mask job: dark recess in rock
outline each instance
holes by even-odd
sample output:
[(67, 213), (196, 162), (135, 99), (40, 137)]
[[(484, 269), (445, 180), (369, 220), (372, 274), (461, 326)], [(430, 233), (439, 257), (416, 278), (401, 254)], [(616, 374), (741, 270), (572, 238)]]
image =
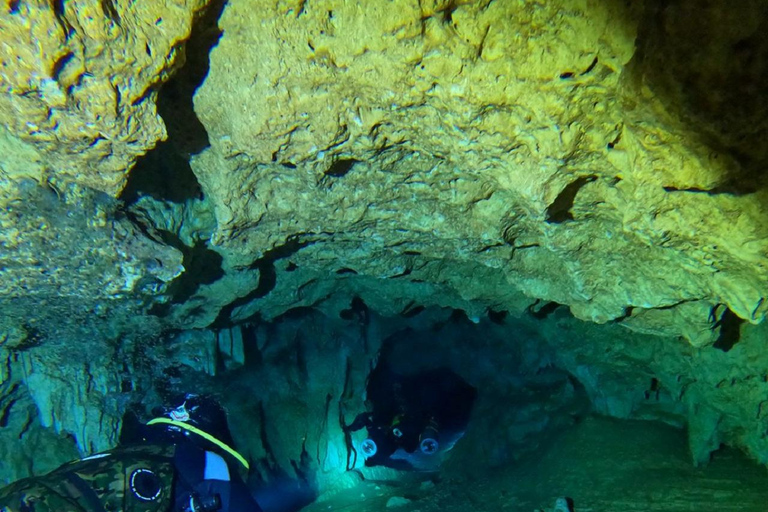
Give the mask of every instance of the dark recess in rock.
[[(631, 317), (635, 308), (631, 306), (626, 306), (624, 310), (623, 314), (617, 317), (612, 320), (612, 323), (619, 323)], [(665, 308), (657, 308), (660, 309), (667, 309)]]
[[(619, 132), (607, 145), (607, 149), (611, 150), (615, 148), (619, 143), (621, 141), (622, 133), (620, 130)], [(614, 186), (621, 181), (621, 178), (615, 176), (611, 182), (611, 185)]]
[[(397, 368), (398, 361), (391, 360), (386, 345), (382, 349), (378, 363), (369, 375), (366, 395), (371, 408), (373, 425), (390, 425), (398, 420), (403, 432), (398, 444), (410, 452), (417, 451), (421, 433), (430, 425), (439, 424), (439, 434), (443, 439), (460, 438), (467, 427), (478, 391), (450, 368), (427, 365), (422, 370), (415, 373), (400, 373)], [(410, 465), (401, 459), (392, 459), (388, 456), (396, 450), (378, 427), (368, 427), (368, 434), (384, 449), (365, 461), (366, 466), (380, 465), (402, 470), (412, 469)]]
[(70, 52), (61, 57), (55, 62), (53, 72), (53, 76), (54, 80), (58, 81), (61, 73), (64, 68), (65, 68), (66, 64), (70, 62), (74, 56), (74, 53)]
[(746, 194), (765, 188), (768, 183), (768, 152), (764, 143), (768, 134), (768, 95), (764, 86), (768, 79), (768, 4), (755, 3), (751, 14), (755, 22), (748, 31), (740, 29), (740, 40), (734, 40), (732, 31), (720, 31), (713, 33), (710, 29), (717, 4), (692, 4), (669, 2), (652, 2), (646, 5), (646, 12), (639, 27), (634, 58), (627, 71), (642, 75), (657, 98), (663, 101), (670, 115), (678, 116), (699, 135), (700, 142), (716, 151), (709, 157), (717, 159), (717, 153), (730, 154), (737, 164), (727, 167), (717, 193)]
[(223, 277), (225, 273), (222, 267), (223, 259), (221, 255), (210, 249), (204, 241), (197, 241), (193, 247), (185, 246), (177, 236), (167, 231), (162, 231), (163, 242), (180, 250), (183, 255), (184, 272), (171, 282), (167, 289), (171, 299), (168, 303), (154, 305), (150, 310), (150, 313), (162, 317), (168, 314), (172, 305), (184, 303), (197, 292), (200, 286), (211, 284)]
[(210, 285), (225, 275), (222, 267), (223, 257), (207, 247), (206, 242), (199, 241), (191, 248), (186, 248), (182, 251), (184, 255), (183, 265), (186, 270), (179, 277), (178, 285), (174, 280), (172, 292), (174, 303), (182, 303), (195, 294), (201, 285)]
[(646, 400), (654, 399), (654, 400), (658, 401), (660, 396), (660, 384), (657, 378), (653, 377), (650, 382), (648, 389), (644, 392), (644, 396)]
[(118, 26), (121, 26), (121, 20), (118, 12), (112, 0), (100, 0), (100, 3), (105, 16), (108, 19)]
[(50, 3), (54, 13), (62, 28), (65, 28), (65, 33), (69, 34), (71, 32), (72, 28), (66, 20), (65, 13), (65, 4), (64, 0), (54, 0)]
[(443, 23), (448, 24), (454, 24), (453, 14), (458, 8), (460, 4), (457, 0), (450, 0), (444, 7), (438, 11), (438, 14), (441, 14)]
[(204, 13), (195, 23), (186, 46), (186, 62), (178, 72), (161, 90), (158, 100), (158, 110), (168, 127), (169, 137), (173, 142), (177, 150), (186, 155), (199, 153), (209, 145), (208, 134), (194, 112), (193, 95), (208, 75), (210, 67), (209, 55), (212, 49), (217, 45), (222, 33), (218, 26), (218, 21), (222, 14), (227, 0), (213, 0)]
[(415, 316), (422, 312), (426, 309), (424, 305), (416, 305), (415, 301), (411, 301), (400, 313), (400, 315), (406, 318), (410, 318)]
[(141, 196), (149, 196), (160, 201), (168, 201), (176, 203), (183, 203), (189, 199), (202, 198), (202, 190), (189, 164), (188, 160), (174, 151), (171, 147), (172, 143), (170, 139), (160, 143), (152, 150), (139, 159), (130, 173), (125, 187), (119, 197), (127, 205), (134, 204)]
[(355, 275), (359, 274), (355, 270), (350, 268), (344, 267), (345, 268), (341, 268), (336, 271), (336, 274), (341, 275), (350, 274)]
[(4, 428), (7, 427), (11, 410), (18, 400), (17, 392), (19, 388), (20, 384), (16, 383), (2, 398), (0, 402), (0, 428)]
[(488, 317), (490, 321), (496, 324), (500, 325), (504, 325), (508, 312), (506, 311), (497, 311), (489, 308), (488, 313)]
[(546, 223), (561, 223), (574, 219), (571, 210), (573, 207), (576, 196), (583, 186), (595, 180), (597, 176), (592, 175), (580, 177), (567, 185), (557, 196), (547, 209), (547, 214)]
[(324, 175), (329, 177), (336, 178), (340, 178), (345, 176), (351, 171), (355, 164), (359, 162), (358, 160), (354, 159), (338, 159), (332, 163), (330, 167), (324, 172)]
[(185, 247), (181, 250), (184, 255), (183, 263), (185, 271), (171, 283), (172, 303), (181, 304), (194, 295), (202, 285), (213, 284), (224, 276), (224, 271), (221, 266), (223, 259), (219, 253), (208, 248), (205, 242), (199, 241), (192, 247)]
[(141, 404), (134, 403), (129, 406), (122, 419), (122, 424), (119, 436), (119, 444), (122, 445), (131, 444), (141, 440), (142, 431), (144, 427), (144, 423), (140, 419), (140, 412), (142, 408)]
[(363, 325), (367, 325), (369, 320), (369, 309), (367, 305), (359, 296), (355, 296), (351, 301), (349, 309), (340, 310), (339, 317), (345, 320), (356, 320)]
[(731, 181), (724, 183), (710, 189), (702, 189), (694, 187), (686, 188), (679, 188), (671, 186), (664, 186), (663, 189), (667, 192), (683, 192), (703, 194), (714, 195), (724, 194), (737, 196), (751, 194), (758, 190), (758, 185), (754, 183), (737, 182), (731, 179)]
[(15, 352), (22, 352), (41, 345), (45, 339), (45, 335), (37, 328), (32, 326), (27, 323), (22, 324), (22, 325), (26, 335), (22, 341), (11, 349)]
[(581, 74), (581, 75), (585, 75), (589, 73), (594, 70), (594, 69), (598, 63), (598, 58), (596, 55), (593, 60), (590, 64)]
[(538, 300), (535, 303), (528, 307), (528, 312), (534, 317), (538, 319), (542, 319), (546, 318), (553, 313), (562, 305), (553, 301), (545, 302)]
[(466, 312), (462, 309), (453, 309), (449, 317), (447, 322), (441, 323), (439, 322), (435, 324), (435, 328), (439, 329), (443, 328), (445, 324), (450, 322), (462, 324), (470, 323), (470, 319)]
[(246, 366), (260, 366), (263, 362), (263, 356), (258, 344), (257, 329), (257, 323), (248, 323), (241, 325), (243, 344), (244, 357)]
[(726, 309), (722, 315), (719, 321), (715, 323), (714, 328), (720, 327), (720, 334), (713, 346), (725, 352), (730, 351), (740, 339), (741, 333), (741, 325), (745, 322), (729, 309)]
[(245, 296), (236, 299), (222, 308), (219, 312), (211, 327), (218, 328), (227, 327), (231, 322), (231, 314), (236, 308), (263, 297), (270, 293), (276, 285), (277, 279), (277, 273), (274, 262), (288, 257), (314, 242), (310, 241), (302, 241), (297, 236), (288, 240), (283, 244), (265, 252), (263, 256), (250, 265), (250, 270), (259, 270), (259, 281), (257, 287)]
[(217, 25), (227, 0), (214, 0), (194, 25), (186, 49), (186, 63), (159, 91), (157, 103), (158, 112), (167, 126), (168, 138), (138, 160), (120, 197), (129, 205), (143, 195), (148, 195), (156, 199), (180, 203), (189, 199), (202, 197), (201, 188), (189, 164), (189, 157), (200, 152), (209, 146), (209, 138), (206, 130), (194, 112), (193, 97), (196, 90), (203, 82), (209, 71), (209, 53), (219, 40), (222, 33)]

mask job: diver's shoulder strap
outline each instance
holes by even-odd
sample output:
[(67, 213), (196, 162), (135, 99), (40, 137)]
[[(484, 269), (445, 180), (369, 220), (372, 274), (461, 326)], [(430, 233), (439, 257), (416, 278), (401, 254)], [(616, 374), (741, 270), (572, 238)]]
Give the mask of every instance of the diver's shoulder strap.
[(212, 435), (190, 424), (185, 422), (162, 417), (158, 417), (149, 421), (147, 425), (165, 424), (193, 434), (213, 444), (238, 461), (246, 470), (250, 469), (249, 464), (243, 456), (233, 448)]

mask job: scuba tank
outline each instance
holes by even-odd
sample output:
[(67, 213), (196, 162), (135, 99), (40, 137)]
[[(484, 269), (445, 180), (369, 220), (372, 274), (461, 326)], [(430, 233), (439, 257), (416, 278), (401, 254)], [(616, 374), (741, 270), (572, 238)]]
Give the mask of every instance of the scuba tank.
[(369, 458), (374, 456), (378, 452), (378, 447), (375, 441), (372, 438), (368, 438), (361, 442), (360, 448), (365, 458)]
[(419, 447), (421, 452), (427, 455), (431, 455), (435, 453), (439, 450), (439, 441), (438, 443), (439, 436), (438, 425), (434, 418), (430, 418), (428, 424), (422, 432), (419, 438)]

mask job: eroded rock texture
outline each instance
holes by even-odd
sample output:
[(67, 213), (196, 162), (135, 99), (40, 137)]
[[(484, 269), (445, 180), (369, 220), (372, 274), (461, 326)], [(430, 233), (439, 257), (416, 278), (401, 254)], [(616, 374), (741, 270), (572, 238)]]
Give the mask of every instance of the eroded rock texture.
[(133, 222), (114, 197), (122, 188), (134, 160), (167, 136), (162, 119), (157, 114), (155, 102), (159, 87), (183, 62), (183, 46), (193, 23), (206, 1), (155, 2), (151, 3), (10, 1), (0, 3), (0, 270), (0, 393), (2, 400), (3, 447), (8, 449), (8, 463), (0, 472), (3, 481), (47, 470), (78, 453), (105, 449), (115, 443), (125, 405), (119, 374), (128, 367), (114, 351), (128, 331), (145, 340), (158, 333), (158, 323), (143, 317), (147, 308), (184, 269), (182, 252), (168, 244), (157, 231), (150, 232)]
[(165, 126), (156, 111), (155, 99), (158, 88), (183, 61), (183, 43), (189, 35), (195, 14), (206, 4), (206, 0), (171, 0), (140, 5), (131, 2), (90, 0), (78, 3), (10, 0), (1, 4), (0, 83), (0, 146), (2, 153), (0, 180), (5, 183), (25, 177), (44, 182), (49, 179), (73, 181), (115, 195), (122, 189), (129, 169), (137, 158), (166, 137)]
[[(248, 1), (229, 3), (219, 23), (225, 34), (211, 55), (211, 73), (195, 97), (195, 109), (210, 135), (211, 147), (193, 160), (193, 167), (216, 212), (218, 224), (212, 243), (246, 263), (289, 240), (309, 242), (306, 259), (330, 271), (346, 267), (368, 276), (391, 277), (409, 269), (408, 281), (441, 282), (440, 274), (465, 265), (493, 269), (494, 280), (528, 295), (568, 305), (577, 317), (598, 322), (627, 318), (626, 326), (682, 335), (698, 346), (715, 341), (715, 324), (726, 308), (752, 323), (763, 319), (766, 293), (763, 193), (761, 189), (765, 102), (757, 90), (765, 72), (764, 9), (757, 3), (739, 13), (714, 5), (695, 10), (705, 29), (686, 20), (693, 14), (683, 7), (662, 8), (652, 2), (629, 9), (621, 2), (400, 2), (363, 5), (340, 2), (264, 2), (257, 15)], [(454, 287), (460, 295), (494, 306), (505, 302), (487, 289), (486, 280), (468, 280)], [(738, 29), (721, 26), (720, 11), (728, 11)], [(705, 50), (692, 30), (710, 33)]]
[[(768, 291), (765, 188), (768, 56), (768, 12), (760, 1), (744, 1), (738, 9), (717, 3), (588, 1), (406, 0), (355, 2), (320, 0), (207, 2), (203, 1), (54, 3), (22, 0), (0, 4), (0, 249), (1, 435), (22, 447), (4, 480), (44, 469), (23, 464), (42, 441), (56, 446), (50, 462), (111, 445), (130, 402), (153, 403), (193, 382), (215, 393), (259, 389), (265, 398), (228, 405), (251, 423), (236, 425), (247, 454), (266, 468), (289, 471), (309, 448), (313, 463), (331, 483), (345, 463), (336, 416), (351, 384), (350, 409), (362, 407), (362, 385), (384, 335), (358, 332), (352, 296), (384, 318), (415, 319), (428, 307), (462, 309), (468, 324), (509, 321), (494, 334), (493, 358), (500, 358), (509, 342), (509, 366), (521, 375), (554, 365), (574, 375), (598, 412), (618, 417), (654, 419), (689, 427), (693, 460), (703, 463), (722, 441), (743, 448), (764, 464), (768, 459), (764, 397), (768, 367), (761, 343)], [(499, 367), (469, 366), (466, 377), (496, 397), (517, 399), (531, 380), (505, 381)], [(481, 452), (501, 464), (525, 437), (508, 439), (500, 452), (482, 452), (488, 421), (468, 433), (464, 461)], [(315, 328), (284, 319), (297, 311), (312, 311)], [(471, 360), (459, 340), (445, 338), (443, 349)], [(261, 330), (250, 345), (233, 337), (255, 324)], [(431, 316), (418, 326), (425, 332), (446, 320)], [(532, 405), (529, 425), (537, 425), (541, 412)], [(495, 419), (512, 424), (520, 419), (509, 413)], [(492, 417), (492, 401), (479, 404)]]

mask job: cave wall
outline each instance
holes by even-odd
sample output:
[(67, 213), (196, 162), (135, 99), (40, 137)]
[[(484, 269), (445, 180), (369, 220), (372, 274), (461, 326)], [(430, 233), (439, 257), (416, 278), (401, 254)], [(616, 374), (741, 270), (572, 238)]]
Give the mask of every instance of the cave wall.
[[(766, 371), (761, 342), (766, 308), (765, 151), (766, 8), (756, 0), (735, 9), (715, 3), (587, 1), (400, 1), (359, 4), (329, 0), (196, 2), (176, 0), (142, 6), (120, 0), (67, 5), (20, 1), (0, 5), (0, 335), (3, 446), (22, 447), (1, 477), (7, 481), (49, 467), (29, 462), (43, 439), (50, 440), (47, 465), (112, 445), (124, 411), (136, 397), (158, 398), (156, 381), (170, 360), (210, 375), (213, 342), (222, 330), (279, 319), (288, 310), (310, 306), (334, 318), (356, 294), (382, 317), (410, 316), (421, 305), (460, 309), (473, 321), (482, 321), (491, 309), (528, 321), (532, 339), (553, 350), (552, 361), (579, 380), (599, 412), (621, 417), (645, 417), (690, 426), (693, 459), (701, 463), (721, 441), (740, 446), (765, 464), (763, 401)], [(334, 369), (330, 389), (297, 387), (309, 397), (272, 405), (268, 416), (302, 418), (292, 429), (275, 431), (275, 465), (297, 457), (295, 436), (303, 431), (333, 468), (341, 455), (315, 426), (326, 396), (344, 389)], [(332, 361), (358, 342), (319, 330), (315, 339), (324, 342)], [(279, 386), (290, 387), (290, 361), (266, 371)], [(161, 334), (181, 329), (208, 334), (180, 339)], [(353, 360), (368, 361), (376, 351), (357, 348)], [(163, 349), (155, 366), (144, 356)], [(365, 373), (361, 365), (354, 378), (358, 390)]]
[[(717, 340), (718, 321), (726, 309), (751, 322), (760, 322), (765, 309), (763, 145), (748, 140), (765, 134), (765, 100), (754, 87), (765, 73), (764, 6), (752, 2), (736, 16), (728, 7), (708, 3), (694, 13), (676, 4), (604, 2), (402, 2), (362, 6), (340, 2), (264, 2), (257, 14), (249, 2), (232, 1), (218, 20), (223, 36), (210, 55), (210, 74), (194, 96), (196, 113), (209, 134), (210, 146), (192, 159), (192, 167), (216, 213), (218, 225), (211, 242), (244, 266), (274, 247), (305, 242), (316, 267), (334, 270), (342, 266), (370, 276), (387, 277), (409, 268), (411, 281), (439, 282), (439, 270), (468, 262), (493, 269), (497, 280), (534, 297), (568, 305), (577, 317), (594, 321), (625, 320), (628, 327), (668, 334), (681, 334), (698, 346)], [(458, 286), (461, 295), (492, 303), (479, 279)], [(695, 14), (709, 31), (708, 52), (702, 50), (687, 17)], [(737, 43), (752, 73), (738, 73), (738, 64), (725, 59)], [(733, 25), (719, 26), (716, 19), (727, 10)], [(736, 106), (752, 121), (739, 124)], [(729, 92), (736, 81), (741, 92), (749, 97)]]
[[(764, 403), (768, 368), (760, 356), (765, 337), (764, 326), (742, 325), (742, 337), (729, 351), (693, 347), (684, 340), (632, 332), (619, 325), (598, 325), (575, 319), (564, 306), (533, 308), (521, 313), (492, 312), (475, 318), (458, 309), (415, 306), (395, 316), (381, 316), (373, 308), (350, 305), (350, 294), (331, 297), (320, 308), (295, 308), (271, 321), (256, 321), (226, 329), (177, 331), (152, 340), (124, 340), (107, 350), (99, 338), (82, 341), (83, 356), (73, 357), (73, 349), (47, 341), (20, 351), (7, 348), (9, 371), (4, 374), (0, 437), (5, 445), (17, 447), (2, 476), (6, 481), (44, 470), (73, 456), (108, 448), (116, 442), (124, 413), (130, 409), (146, 422), (153, 407), (182, 392), (212, 393), (226, 405), (237, 446), (253, 463), (253, 477), (267, 482), (296, 477), (296, 467), (308, 469), (319, 489), (326, 491), (351, 486), (360, 478), (388, 479), (397, 477), (391, 470), (363, 467), (363, 459), (349, 454), (341, 427), (371, 405), (365, 403), (366, 380), (384, 345), (398, 370), (408, 373), (435, 367), (450, 367), (480, 392), (469, 430), (443, 464), (473, 470), (504, 465), (528, 456), (554, 434), (593, 411), (612, 417), (665, 422), (688, 431), (692, 462), (703, 465), (721, 444), (741, 447), (764, 465), (768, 460)], [(52, 440), (50, 445), (41, 446), (40, 438)], [(363, 432), (353, 438), (353, 443), (361, 442)], [(45, 457), (32, 462), (40, 451)]]
[(183, 62), (183, 43), (189, 35), (194, 18), (208, 3), (204, 0), (167, 0), (140, 5), (128, 2), (88, 0), (75, 5), (64, 2), (15, 1), (3, 2), (0, 23), (3, 46), (0, 55), (0, 113), (1, 183), (4, 187), (22, 178), (45, 182), (73, 181), (115, 196), (125, 185), (128, 171), (137, 158), (166, 137), (165, 125), (156, 110), (157, 89)]
[[(632, 329), (685, 337), (698, 347), (716, 342), (724, 314), (759, 323), (765, 308), (764, 144), (766, 102), (759, 87), (766, 74), (765, 7), (753, 1), (736, 10), (705, 1), (693, 11), (679, 3), (565, 2), (403, 2), (367, 6), (337, 2), (228, 2), (167, 2), (146, 9), (118, 2), (61, 9), (25, 2), (7, 6), (3, 29), (6, 45), (1, 112), (7, 145), (0, 171), (4, 208), (0, 217), (4, 257), (16, 263), (3, 268), (4, 296), (25, 296), (21, 283), (53, 297), (67, 283), (85, 297), (94, 289), (73, 258), (33, 257), (47, 243), (80, 246), (50, 221), (61, 214), (28, 197), (36, 182), (49, 204), (64, 196), (64, 212), (90, 209), (87, 187), (127, 198), (134, 221), (190, 272), (182, 277), (177, 262), (160, 258), (164, 271), (133, 268), (132, 256), (139, 253), (132, 236), (93, 256), (103, 266), (105, 299), (142, 291), (146, 277), (162, 281), (148, 294), (158, 302), (173, 302), (159, 309), (171, 324), (200, 327), (239, 319), (241, 309), (257, 310), (278, 274), (273, 263), (299, 249), (314, 263), (293, 277), (302, 287), (343, 268), (376, 278), (405, 274), (417, 290), (471, 266), (494, 276), (495, 292), (486, 293), (488, 279), (467, 280), (455, 286), (456, 295), (496, 307), (508, 302), (502, 289), (568, 305), (577, 317), (599, 322), (619, 320)], [(201, 259), (219, 270), (197, 282), (192, 275)], [(130, 170), (137, 158), (166, 137), (165, 125), (173, 137)], [(18, 216), (19, 206), (31, 204), (46, 215)], [(100, 238), (99, 227), (87, 223), (86, 237)], [(25, 28), (31, 19), (45, 37)], [(49, 277), (56, 268), (67, 282)], [(699, 30), (709, 35), (702, 47)]]

